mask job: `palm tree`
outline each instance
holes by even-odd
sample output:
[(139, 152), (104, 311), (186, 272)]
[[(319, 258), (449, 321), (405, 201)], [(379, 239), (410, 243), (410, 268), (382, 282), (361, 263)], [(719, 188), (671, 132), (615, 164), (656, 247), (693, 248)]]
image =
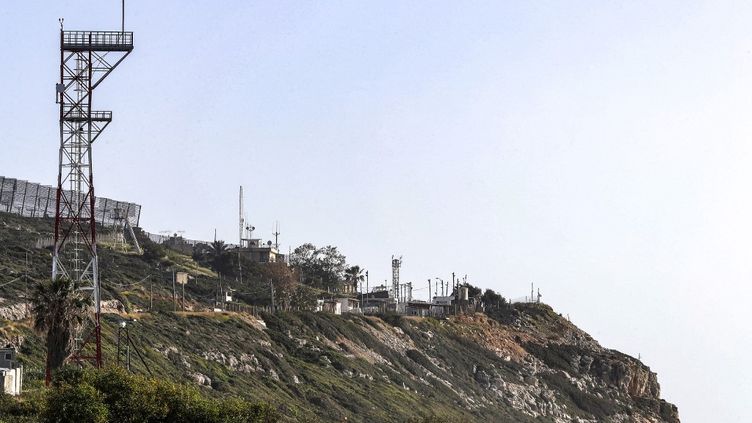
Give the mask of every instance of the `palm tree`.
[(345, 278), (352, 288), (352, 292), (357, 292), (358, 282), (364, 281), (365, 277), (362, 269), (357, 265), (355, 265), (350, 267), (345, 270)]
[(209, 262), (214, 270), (220, 273), (227, 273), (229, 270), (228, 266), (230, 265), (228, 252), (228, 245), (224, 241), (218, 240), (214, 240), (209, 246), (207, 253), (209, 257)]
[(75, 329), (84, 323), (89, 308), (92, 304), (91, 296), (85, 294), (80, 291), (80, 283), (63, 278), (38, 283), (31, 297), (33, 322), (35, 330), (46, 335), (47, 355), (47, 366), (48, 378), (51, 371), (60, 368), (73, 353), (73, 334)]

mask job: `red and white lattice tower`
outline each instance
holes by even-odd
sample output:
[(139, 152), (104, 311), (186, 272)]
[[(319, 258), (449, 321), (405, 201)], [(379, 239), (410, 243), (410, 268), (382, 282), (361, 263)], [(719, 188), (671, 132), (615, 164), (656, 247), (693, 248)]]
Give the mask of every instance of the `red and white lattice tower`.
[(93, 324), (82, 329), (73, 358), (76, 362), (89, 361), (99, 368), (102, 364), (100, 317), (100, 284), (98, 270), (94, 183), (92, 161), (92, 145), (112, 120), (112, 111), (94, 111), (92, 107), (93, 92), (114, 69), (129, 55), (133, 48), (133, 33), (122, 31), (64, 31), (61, 27), (60, 38), (60, 80), (56, 87), (59, 109), (60, 140), (58, 177), (52, 274), (53, 279), (64, 277), (76, 282), (93, 296), (94, 309)]

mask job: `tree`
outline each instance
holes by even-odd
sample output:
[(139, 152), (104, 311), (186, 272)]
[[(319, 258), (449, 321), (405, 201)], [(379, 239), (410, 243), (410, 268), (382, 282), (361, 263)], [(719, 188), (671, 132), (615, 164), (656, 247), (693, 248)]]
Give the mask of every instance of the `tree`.
[(229, 250), (229, 246), (223, 241), (219, 240), (215, 240), (209, 244), (199, 244), (194, 247), (193, 256), (194, 260), (203, 265), (207, 265), (217, 272), (228, 276), (234, 274), (233, 258)]
[(345, 278), (346, 282), (352, 286), (352, 292), (356, 292), (358, 289), (358, 283), (364, 281), (365, 279), (364, 271), (358, 265), (354, 265), (347, 268), (345, 272)]
[(290, 258), (290, 264), (296, 268), (302, 273), (304, 283), (316, 287), (323, 289), (336, 289), (341, 283), (344, 277), (346, 265), (345, 256), (338, 251), (337, 247), (329, 246), (321, 248), (309, 243), (306, 243), (296, 248), (293, 252)]
[(503, 306), (507, 302), (502, 296), (491, 289), (486, 289), (481, 298), (482, 303), (484, 304), (487, 310), (491, 308), (498, 308)]
[(469, 283), (464, 283), (459, 286), (464, 287), (468, 288), (468, 296), (469, 298), (473, 298), (481, 296), (482, 292), (483, 291), (479, 288)]
[(297, 278), (293, 269), (289, 267), (286, 263), (278, 262), (280, 263), (267, 263), (260, 268), (261, 278), (261, 282), (264, 286), (270, 282), (273, 284), (275, 293), (275, 301), (277, 306), (282, 306), (286, 308), (291, 306), (292, 299), (297, 283)]
[(49, 371), (58, 370), (73, 353), (73, 331), (85, 321), (87, 309), (93, 304), (90, 296), (82, 293), (79, 282), (63, 278), (37, 283), (31, 299), (35, 331), (45, 334), (47, 349), (47, 366)]

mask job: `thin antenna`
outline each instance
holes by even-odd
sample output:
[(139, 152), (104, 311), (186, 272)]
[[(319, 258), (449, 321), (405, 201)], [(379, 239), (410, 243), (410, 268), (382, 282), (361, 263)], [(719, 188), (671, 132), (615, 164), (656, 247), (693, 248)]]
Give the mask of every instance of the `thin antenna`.
[(530, 302), (534, 302), (534, 286), (532, 282), (531, 283), (531, 289)]
[(124, 29), (124, 25), (125, 7), (125, 0), (122, 0), (121, 3), (121, 32), (125, 32)]
[(273, 233), (273, 234), (275, 238), (275, 249), (278, 250), (279, 250), (278, 236), (280, 235), (279, 228), (279, 223), (277, 220), (275, 224), (275, 229)]
[(243, 214), (243, 189), (242, 184), (239, 189), (239, 245), (242, 249), (243, 243), (243, 233), (245, 225)]

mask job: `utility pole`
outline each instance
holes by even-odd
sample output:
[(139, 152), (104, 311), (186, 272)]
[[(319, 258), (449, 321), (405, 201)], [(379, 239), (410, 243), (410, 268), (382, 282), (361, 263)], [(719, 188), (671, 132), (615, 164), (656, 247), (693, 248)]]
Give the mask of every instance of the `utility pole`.
[(149, 281), (150, 279), (150, 301), (149, 310), (152, 311), (153, 309), (153, 280), (150, 276)]
[(28, 251), (25, 252), (25, 257), (26, 265), (24, 279), (25, 295), (26, 311), (28, 315), (30, 312), (30, 303), (28, 291), (29, 281), (28, 270), (29, 272), (29, 264)]
[(430, 277), (428, 280), (429, 288), (429, 303), (431, 303), (433, 302), (432, 291), (432, 285)]
[(238, 258), (239, 276), (239, 282), (241, 285), (242, 287), (243, 279), (242, 268), (241, 259), (240, 246), (238, 249)]
[(183, 281), (182, 286), (182, 296), (181, 307), (183, 312), (185, 312), (185, 287), (186, 281)]
[(366, 278), (366, 294), (368, 294), (369, 288), (369, 272), (366, 270), (365, 274)]
[(274, 313), (276, 309), (275, 303), (274, 292), (274, 288), (273, 284), (271, 280), (269, 280), (270, 289), (271, 295), (271, 299), (272, 313)]
[(172, 279), (173, 295), (174, 311), (177, 311), (176, 294), (176, 285), (175, 274), (175, 270), (173, 267), (172, 272)]
[(223, 312), (225, 309), (225, 302), (224, 304), (225, 297), (223, 291), (221, 273), (218, 282), (219, 286), (220, 308)]
[(454, 315), (457, 315), (457, 308), (459, 300), (458, 288), (457, 285), (455, 277), (455, 272), (452, 272), (452, 288), (454, 292)]

